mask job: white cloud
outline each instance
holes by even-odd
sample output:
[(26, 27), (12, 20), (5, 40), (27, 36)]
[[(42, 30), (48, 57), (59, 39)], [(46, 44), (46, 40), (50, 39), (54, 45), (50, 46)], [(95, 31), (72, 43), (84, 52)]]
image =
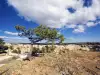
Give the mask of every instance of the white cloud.
[(9, 39), (28, 39), (24, 37), (10, 37), (4, 36), (0, 36), (0, 38)]
[(16, 32), (4, 31), (5, 34), (14, 35), (16, 35), (17, 37), (18, 33)]
[(5, 42), (12, 43), (30, 43), (30, 42), (27, 38), (23, 37), (10, 37), (4, 36), (0, 36), (0, 38), (4, 39)]
[[(88, 21), (95, 21), (97, 16), (99, 16), (100, 18), (100, 0), (92, 0), (93, 2), (92, 6), (90, 7), (83, 7), (83, 0), (8, 0), (8, 4), (13, 6), (19, 13), (20, 16), (23, 16), (26, 20), (31, 21), (35, 21), (39, 23), (40, 24), (46, 25), (50, 27), (60, 28), (64, 26), (67, 26), (68, 29), (68, 27), (70, 28), (74, 28), (74, 31), (78, 32), (78, 31), (82, 32), (86, 29), (85, 28), (80, 30), (77, 30), (81, 28), (76, 29), (76, 26), (69, 26), (73, 24), (75, 25), (79, 24), (81, 25), (85, 25), (85, 27), (87, 27), (90, 25), (86, 25)], [(73, 14), (68, 11), (67, 8), (68, 8), (71, 7), (75, 9), (77, 11), (74, 13)]]
[(1, 38), (3, 39), (8, 37), (4, 36), (0, 36), (0, 38)]
[(83, 25), (79, 25), (76, 29), (75, 28), (73, 32), (76, 33), (81, 33), (85, 31), (85, 27)]
[[(10, 37), (3, 39), (6, 41), (4, 42), (11, 43), (30, 43), (30, 42), (27, 38), (15, 37)], [(16, 40), (16, 41), (15, 42), (15, 40)]]
[(99, 24), (100, 26), (100, 21), (95, 24)]
[(97, 25), (93, 22), (88, 22), (87, 25), (89, 27), (90, 27)]
[(74, 28), (78, 26), (74, 24), (73, 24), (69, 25), (68, 24), (67, 28)]

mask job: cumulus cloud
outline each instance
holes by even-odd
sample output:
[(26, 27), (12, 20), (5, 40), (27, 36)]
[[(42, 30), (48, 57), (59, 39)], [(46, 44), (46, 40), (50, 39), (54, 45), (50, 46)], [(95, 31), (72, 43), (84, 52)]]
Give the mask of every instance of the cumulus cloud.
[(89, 27), (90, 27), (97, 25), (93, 22), (88, 22), (87, 25)]
[(68, 24), (67, 28), (74, 28), (78, 26), (74, 24), (73, 24), (69, 25)]
[[(20, 16), (23, 16), (26, 20), (31, 21), (35, 21), (39, 23), (40, 24), (46, 25), (50, 27), (56, 28), (60, 28), (64, 26), (66, 26), (68, 28), (73, 28), (75, 32), (84, 32), (86, 27), (90, 27), (94, 25), (93, 24), (89, 24), (88, 21), (95, 21), (96, 19), (96, 17), (100, 17), (100, 0), (89, 0), (93, 2), (92, 3), (90, 7), (85, 7), (83, 6), (84, 2), (84, 0), (8, 0), (8, 4), (12, 6), (18, 11)], [(69, 12), (68, 8), (74, 8), (72, 9), (77, 10), (73, 13)], [(76, 24), (85, 25), (85, 27), (79, 26)], [(75, 26), (76, 25), (78, 26)]]
[(75, 28), (73, 32), (76, 33), (81, 33), (85, 31), (85, 27), (82, 25), (78, 25), (80, 26), (77, 26), (76, 30)]
[(16, 35), (17, 37), (18, 33), (16, 32), (4, 31), (5, 34), (14, 35)]

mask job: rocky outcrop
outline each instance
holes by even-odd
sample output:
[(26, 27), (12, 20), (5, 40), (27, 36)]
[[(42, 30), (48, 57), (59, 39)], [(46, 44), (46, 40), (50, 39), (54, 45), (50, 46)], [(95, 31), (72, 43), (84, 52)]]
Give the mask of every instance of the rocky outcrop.
[[(76, 51), (79, 50), (86, 51), (90, 51), (91, 49), (86, 45), (82, 46), (82, 45), (68, 44), (70, 45), (55, 45), (55, 47), (56, 47), (54, 51), (59, 53), (61, 49), (62, 50), (66, 50), (64, 49)], [(26, 52), (30, 52), (31, 48), (31, 45), (29, 44), (5, 44), (9, 47), (12, 46), (13, 48), (13, 50), (20, 50), (22, 55), (24, 53)], [(43, 50), (41, 49), (47, 45), (45, 45), (33, 45), (33, 47), (40, 48), (38, 49)], [(52, 46), (50, 45), (48, 45), (48, 46)], [(9, 51), (11, 51), (10, 49)]]

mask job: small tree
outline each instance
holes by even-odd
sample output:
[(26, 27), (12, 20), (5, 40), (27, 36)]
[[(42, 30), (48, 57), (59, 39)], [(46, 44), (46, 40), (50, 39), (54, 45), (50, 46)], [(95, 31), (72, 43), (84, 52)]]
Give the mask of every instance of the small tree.
[(3, 45), (5, 44), (5, 43), (3, 39), (1, 37), (0, 40), (0, 53), (6, 52), (4, 51), (8, 49), (8, 47)]
[[(45, 40), (52, 41), (52, 46), (53, 48), (54, 42), (57, 38), (57, 40), (61, 40), (61, 37), (58, 36), (58, 33), (56, 29), (47, 27), (42, 25), (39, 26), (35, 28), (27, 29), (23, 26), (18, 25), (16, 26), (15, 27), (18, 32), (19, 37), (20, 36), (24, 36), (28, 38), (30, 40), (31, 44), (31, 52), (32, 50), (33, 44), (38, 42), (42, 40)], [(62, 41), (63, 41), (63, 40), (62, 39)]]
[(27, 29), (23, 26), (17, 25), (15, 27), (18, 32), (18, 34), (20, 37), (24, 37), (22, 36), (26, 37), (30, 40), (31, 44), (31, 54), (33, 49), (33, 44), (35, 44), (35, 43), (40, 41), (44, 38), (37, 37), (34, 32), (34, 28), (32, 29), (33, 28), (29, 29)]
[(3, 39), (1, 37), (0, 39), (0, 45), (4, 45), (5, 43)]

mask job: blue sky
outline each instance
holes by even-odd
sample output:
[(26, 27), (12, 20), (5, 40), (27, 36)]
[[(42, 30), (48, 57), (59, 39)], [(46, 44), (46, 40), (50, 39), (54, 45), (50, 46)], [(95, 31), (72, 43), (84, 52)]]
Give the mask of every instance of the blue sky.
[(15, 43), (25, 42), (25, 43), (29, 42), (28, 39), (19, 37), (18, 38), (17, 33), (14, 27), (14, 26), (18, 24), (21, 25), (25, 26), (27, 28), (34, 28), (41, 24), (46, 25), (53, 28), (57, 28), (58, 29), (60, 33), (64, 35), (66, 39), (65, 42), (100, 42), (100, 33), (99, 35), (100, 29), (100, 0), (78, 0), (80, 1), (74, 0), (38, 0), (4, 0), (0, 0), (0, 38), (3, 38), (6, 42)]

